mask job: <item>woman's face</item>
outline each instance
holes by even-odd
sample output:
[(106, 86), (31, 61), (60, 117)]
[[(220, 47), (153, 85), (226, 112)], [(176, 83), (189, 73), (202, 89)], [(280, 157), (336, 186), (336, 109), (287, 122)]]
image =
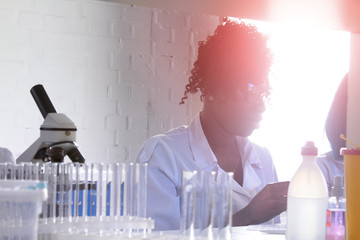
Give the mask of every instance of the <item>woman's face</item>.
[[(265, 110), (265, 97), (267, 90), (263, 85), (256, 85), (248, 83), (237, 86), (237, 84), (231, 84), (227, 86), (220, 86), (217, 88), (212, 88), (211, 93), (206, 96), (207, 100), (205, 102), (209, 114), (210, 112), (210, 117), (214, 119), (219, 127), (229, 134), (233, 135), (246, 137), (252, 134), (253, 131), (259, 127), (259, 124), (262, 119), (262, 114)], [(210, 102), (209, 97), (210, 95), (210, 99), (213, 98)]]

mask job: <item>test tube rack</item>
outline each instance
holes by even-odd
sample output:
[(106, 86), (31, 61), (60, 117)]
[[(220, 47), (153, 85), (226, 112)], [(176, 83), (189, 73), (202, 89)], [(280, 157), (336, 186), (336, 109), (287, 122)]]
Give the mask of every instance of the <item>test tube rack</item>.
[(147, 164), (133, 163), (52, 163), (23, 163), (19, 164), (11, 163), (0, 164), (0, 179), (38, 180), (47, 182), (49, 197), (43, 204), (43, 210), (39, 222), (39, 239), (53, 239), (58, 234), (76, 235), (82, 234), (95, 236), (99, 235), (108, 236), (126, 236), (126, 239), (138, 236), (146, 237), (154, 227), (154, 220), (146, 217), (147, 169)]

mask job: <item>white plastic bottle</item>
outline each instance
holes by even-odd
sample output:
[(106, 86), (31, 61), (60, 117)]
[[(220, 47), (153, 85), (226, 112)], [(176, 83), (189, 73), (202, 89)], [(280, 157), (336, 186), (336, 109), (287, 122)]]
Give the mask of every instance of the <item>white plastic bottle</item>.
[(343, 181), (343, 176), (334, 176), (334, 182), (330, 195), (328, 202), (327, 216), (326, 227), (326, 240), (345, 240), (345, 219), (346, 201), (344, 188)]
[(317, 149), (313, 143), (315, 142), (307, 141), (301, 151), (303, 158), (302, 162), (292, 179), (291, 179), (288, 191), (287, 210), (287, 219), (286, 240), (325, 240), (326, 225), (326, 214), (328, 199), (328, 194), (327, 185), (320, 169), (317, 165), (315, 159), (317, 155)]

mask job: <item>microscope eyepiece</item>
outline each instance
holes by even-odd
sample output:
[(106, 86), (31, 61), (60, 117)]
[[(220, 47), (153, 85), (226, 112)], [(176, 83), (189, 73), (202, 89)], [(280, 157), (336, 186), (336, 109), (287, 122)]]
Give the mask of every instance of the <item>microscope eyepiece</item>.
[(30, 91), (41, 113), (44, 118), (46, 118), (47, 114), (50, 113), (56, 113), (56, 110), (53, 105), (44, 88), (43, 85), (38, 84), (38, 85), (33, 86)]

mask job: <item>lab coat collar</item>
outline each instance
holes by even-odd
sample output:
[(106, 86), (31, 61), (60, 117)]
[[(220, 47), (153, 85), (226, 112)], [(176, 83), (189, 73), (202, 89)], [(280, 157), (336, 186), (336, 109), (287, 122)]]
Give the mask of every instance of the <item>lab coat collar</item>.
[(244, 137), (237, 137), (237, 145), (240, 155), (242, 158), (245, 164), (256, 166), (256, 167), (261, 168), (262, 166), (261, 161), (253, 144), (249, 140), (248, 138)]
[(210, 147), (208, 142), (203, 131), (200, 120), (200, 113), (198, 113), (190, 124), (189, 127), (189, 137), (190, 147), (192, 151), (194, 158), (194, 160), (199, 167), (203, 170), (209, 171), (213, 171), (217, 164), (217, 160), (211, 148)]
[(243, 137), (238, 137), (237, 142), (240, 155), (243, 160), (243, 165), (244, 179), (242, 188), (239, 184), (234, 184), (234, 191), (241, 193), (243, 193), (244, 188), (247, 193), (251, 198), (255, 196), (259, 190), (259, 186), (262, 184), (261, 180), (254, 169), (258, 168), (262, 168), (261, 160), (254, 146), (247, 138)]
[[(237, 137), (237, 144), (241, 157), (243, 161), (244, 175), (244, 180), (243, 187), (239, 185), (235, 180), (233, 186), (234, 191), (244, 194), (250, 197), (254, 197), (258, 190), (258, 186), (261, 185), (261, 181), (256, 173), (254, 168), (261, 168), (261, 162), (259, 157), (257, 153), (254, 148), (253, 144), (245, 137)], [(200, 120), (200, 114), (198, 113), (190, 124), (189, 127), (189, 137), (190, 147), (194, 156), (194, 160), (199, 167), (203, 170), (210, 171), (217, 171), (218, 169), (217, 160), (212, 150), (209, 145), (202, 128)]]

